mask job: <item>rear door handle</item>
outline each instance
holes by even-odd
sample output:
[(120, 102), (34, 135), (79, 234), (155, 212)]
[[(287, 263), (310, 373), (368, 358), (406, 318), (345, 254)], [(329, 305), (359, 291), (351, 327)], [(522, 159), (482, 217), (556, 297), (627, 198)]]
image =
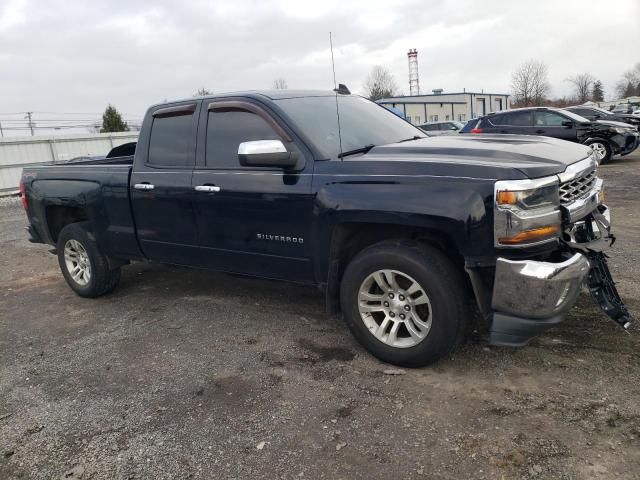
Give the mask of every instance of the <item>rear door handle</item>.
[(218, 186), (206, 185), (199, 185), (194, 187), (194, 190), (200, 192), (218, 192), (222, 189)]
[(134, 188), (140, 190), (152, 190), (156, 187), (154, 185), (147, 183), (138, 183), (134, 185)]

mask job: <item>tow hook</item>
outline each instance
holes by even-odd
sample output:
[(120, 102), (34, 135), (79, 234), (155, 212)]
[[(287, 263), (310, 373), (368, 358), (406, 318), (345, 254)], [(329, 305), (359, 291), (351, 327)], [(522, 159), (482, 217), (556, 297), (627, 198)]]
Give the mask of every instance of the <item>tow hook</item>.
[(592, 296), (601, 309), (612, 319), (626, 330), (628, 329), (632, 322), (631, 315), (620, 297), (608, 267), (606, 256), (603, 252), (591, 251), (584, 252), (592, 265), (587, 276), (587, 285)]

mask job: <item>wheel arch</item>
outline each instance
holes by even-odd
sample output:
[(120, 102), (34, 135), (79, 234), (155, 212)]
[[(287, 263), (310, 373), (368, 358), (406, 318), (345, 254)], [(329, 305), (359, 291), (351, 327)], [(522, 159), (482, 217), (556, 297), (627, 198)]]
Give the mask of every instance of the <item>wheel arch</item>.
[(79, 222), (88, 221), (89, 217), (86, 208), (80, 206), (60, 205), (50, 205), (45, 208), (45, 215), (48, 232), (49, 237), (54, 244), (57, 242), (60, 233), (64, 227), (70, 224)]
[(442, 228), (442, 223), (438, 228), (436, 224), (418, 225), (410, 225), (398, 223), (360, 222), (344, 222), (336, 225), (332, 232), (328, 255), (325, 288), (325, 302), (327, 313), (331, 315), (340, 312), (339, 292), (341, 280), (347, 265), (351, 259), (367, 247), (384, 241), (395, 240), (411, 240), (433, 246), (442, 252), (457, 266), (462, 270), (464, 266), (464, 258), (457, 245), (454, 231)]

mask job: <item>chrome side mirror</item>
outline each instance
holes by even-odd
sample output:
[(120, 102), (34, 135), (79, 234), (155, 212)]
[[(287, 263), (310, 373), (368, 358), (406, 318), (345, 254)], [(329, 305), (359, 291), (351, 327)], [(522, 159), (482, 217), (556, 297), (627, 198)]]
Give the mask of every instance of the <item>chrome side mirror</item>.
[(242, 166), (253, 166), (290, 168), (297, 164), (297, 155), (293, 152), (288, 152), (282, 141), (278, 140), (259, 140), (240, 143), (238, 149), (238, 155), (239, 161)]

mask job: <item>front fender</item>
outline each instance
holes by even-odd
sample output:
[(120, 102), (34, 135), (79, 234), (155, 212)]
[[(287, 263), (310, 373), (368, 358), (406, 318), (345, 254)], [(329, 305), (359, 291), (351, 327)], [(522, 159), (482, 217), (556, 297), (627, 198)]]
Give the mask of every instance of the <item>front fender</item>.
[(439, 233), (454, 244), (447, 246), (464, 256), (474, 256), (491, 255), (493, 247), (493, 226), (491, 212), (493, 184), (486, 181), (481, 182), (470, 179), (448, 179), (438, 178), (416, 181), (405, 178), (398, 180), (374, 181), (370, 180), (333, 182), (325, 184), (318, 190), (314, 207), (316, 222), (315, 238), (318, 252), (322, 252), (317, 258), (316, 271), (322, 282), (328, 270), (333, 233), (341, 224), (376, 224), (383, 228), (409, 227)]

